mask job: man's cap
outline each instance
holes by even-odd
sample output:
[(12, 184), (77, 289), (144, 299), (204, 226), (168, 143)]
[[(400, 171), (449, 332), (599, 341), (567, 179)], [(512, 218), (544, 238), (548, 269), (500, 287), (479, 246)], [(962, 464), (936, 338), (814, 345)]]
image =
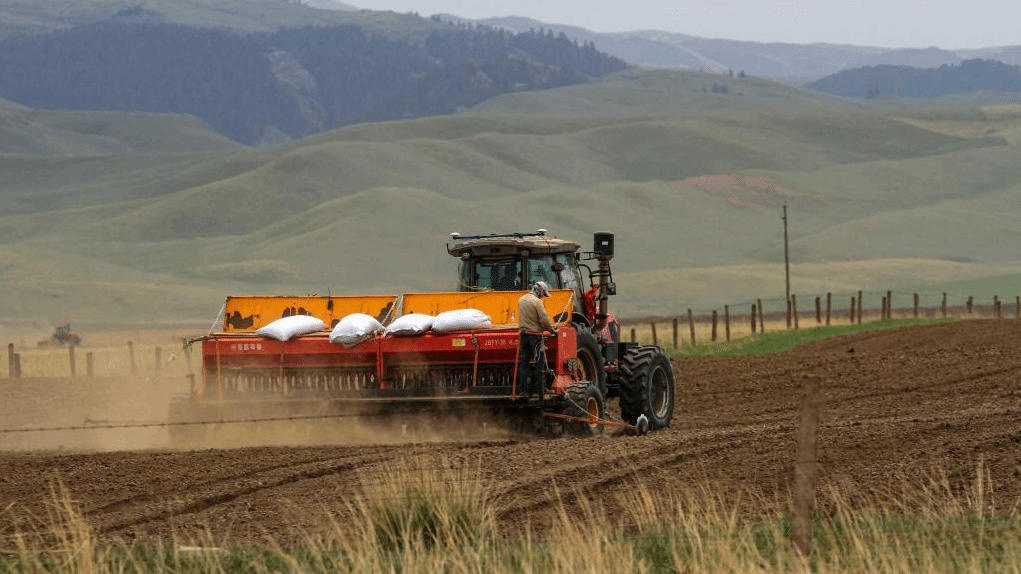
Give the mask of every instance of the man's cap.
[(541, 298), (550, 296), (548, 285), (543, 281), (537, 281), (533, 286), (532, 291), (535, 296)]

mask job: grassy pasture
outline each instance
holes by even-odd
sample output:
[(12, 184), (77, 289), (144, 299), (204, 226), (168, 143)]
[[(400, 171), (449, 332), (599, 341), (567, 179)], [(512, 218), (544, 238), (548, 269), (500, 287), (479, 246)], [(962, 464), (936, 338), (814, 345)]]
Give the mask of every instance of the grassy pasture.
[(483, 473), (467, 464), (428, 460), (408, 462), (377, 477), (366, 472), (360, 496), (352, 503), (353, 521), (336, 520), (325, 533), (309, 533), (305, 545), (284, 548), (270, 540), (262, 547), (218, 546), (216, 531), (199, 540), (173, 539), (162, 545), (150, 543), (100, 544), (81, 511), (59, 483), (55, 484), (51, 514), (36, 518), (37, 532), (24, 532), (1, 559), (5, 570), (14, 574), (62, 572), (219, 572), (252, 571), (355, 572), (557, 573), (638, 571), (643, 573), (706, 572), (733, 571), (767, 573), (799, 570), (831, 573), (864, 572), (896, 574), (921, 571), (939, 573), (1017, 572), (1017, 557), (1021, 552), (1021, 526), (1015, 513), (995, 513), (986, 506), (991, 493), (981, 466), (964, 488), (956, 489), (945, 475), (903, 477), (889, 485), (831, 485), (819, 494), (829, 513), (819, 513), (813, 525), (811, 561), (802, 563), (788, 543), (790, 529), (789, 500), (753, 501), (765, 511), (747, 512), (748, 493), (732, 498), (713, 484), (676, 484), (653, 491), (635, 477), (609, 495), (625, 513), (611, 515), (598, 499), (578, 495), (584, 506), (580, 516), (562, 509), (554, 527), (557, 537), (543, 541), (521, 533), (503, 538), (494, 519), (502, 502), (489, 495)]
[[(8, 298), (0, 317), (56, 323), (88, 321), (101, 317), (160, 323), (211, 318), (228, 293), (384, 293), (450, 289), (455, 263), (441, 247), (449, 233), (545, 229), (587, 245), (594, 229), (616, 231), (619, 249), (613, 266), (622, 288), (614, 306), (622, 316), (674, 314), (781, 294), (775, 271), (783, 261), (780, 203), (790, 203), (791, 259), (797, 265), (863, 262), (855, 268), (807, 267), (796, 292), (890, 289), (1007, 274), (1017, 258), (1003, 247), (1021, 239), (1010, 215), (1018, 191), (1016, 114), (1010, 107), (974, 104), (971, 109), (873, 109), (842, 100), (812, 101), (812, 93), (752, 78), (745, 97), (756, 105), (701, 109), (701, 84), (719, 76), (666, 70), (630, 70), (592, 84), (517, 96), (541, 100), (591, 98), (591, 114), (516, 113), (484, 106), (458, 115), (352, 126), (273, 148), (92, 157), (1, 156), (0, 237), (11, 248), (0, 256)], [(137, 118), (104, 129), (127, 141), (132, 130), (163, 130), (170, 119), (183, 133), (197, 127), (183, 118)], [(722, 174), (765, 182), (730, 188), (691, 183), (691, 178)], [(70, 113), (57, 123), (84, 132), (111, 119)], [(173, 133), (142, 140), (176, 146)], [(679, 98), (674, 107), (646, 97)]]

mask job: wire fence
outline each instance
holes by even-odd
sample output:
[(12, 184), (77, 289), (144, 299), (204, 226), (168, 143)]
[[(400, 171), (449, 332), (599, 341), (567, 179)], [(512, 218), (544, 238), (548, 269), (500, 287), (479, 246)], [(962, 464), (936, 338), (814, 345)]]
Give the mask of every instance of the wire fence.
[(940, 292), (862, 291), (810, 294), (806, 295), (792, 294), (790, 301), (783, 298), (761, 299), (725, 304), (715, 308), (698, 310), (688, 309), (686, 315), (665, 315), (642, 318), (618, 318), (623, 329), (622, 338), (637, 342), (649, 342), (679, 347), (682, 343), (695, 346), (701, 343), (723, 341), (774, 331), (837, 325), (859, 324), (893, 319), (990, 318), (1021, 318), (1021, 296), (1016, 295), (1009, 299), (993, 296), (990, 300), (977, 301), (974, 296)]

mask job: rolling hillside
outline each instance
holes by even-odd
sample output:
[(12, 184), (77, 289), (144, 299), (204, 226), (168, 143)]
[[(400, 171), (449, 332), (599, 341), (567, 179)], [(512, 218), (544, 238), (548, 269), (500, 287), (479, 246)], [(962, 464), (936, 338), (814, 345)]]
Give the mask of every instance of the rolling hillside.
[[(788, 202), (796, 291), (878, 289), (1017, 273), (1021, 232), (1014, 215), (1021, 177), (1021, 111), (1004, 105), (950, 109), (866, 109), (840, 100), (759, 80), (734, 85), (726, 95), (702, 92), (707, 75), (672, 71), (625, 71), (597, 84), (506, 96), (453, 116), (350, 126), (278, 147), (250, 150), (228, 145), (210, 152), (176, 153), (130, 153), (0, 157), (5, 180), (0, 198), (0, 284), (15, 296), (0, 303), (0, 321), (210, 323), (226, 295), (246, 293), (391, 293), (452, 288), (455, 264), (442, 247), (449, 233), (546, 229), (587, 245), (593, 231), (607, 229), (618, 234), (614, 270), (621, 294), (612, 303), (623, 316), (666, 315), (783, 294), (781, 204)], [(60, 129), (83, 125), (65, 119)], [(574, 101), (577, 114), (563, 112)]]

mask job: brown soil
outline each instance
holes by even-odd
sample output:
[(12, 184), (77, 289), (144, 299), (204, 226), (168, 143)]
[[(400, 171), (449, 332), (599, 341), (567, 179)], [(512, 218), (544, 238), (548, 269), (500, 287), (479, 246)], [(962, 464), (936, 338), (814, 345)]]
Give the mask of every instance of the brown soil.
[[(474, 440), (470, 427), (458, 429), (460, 438), (405, 444), (340, 446), (258, 447), (177, 452), (163, 449), (106, 452), (0, 451), (0, 551), (9, 546), (12, 533), (39, 528), (52, 505), (51, 487), (58, 478), (101, 539), (179, 536), (192, 541), (211, 531), (213, 542), (262, 542), (267, 535), (287, 544), (329, 527), (324, 513), (335, 513), (343, 524), (366, 469), (393, 468), (409, 455), (432, 454), (450, 463), (463, 462), (480, 467), (499, 498), (501, 526), (509, 533), (524, 531), (526, 524), (542, 533), (560, 499), (570, 512), (579, 512), (579, 496), (605, 502), (611, 515), (623, 510), (617, 496), (638, 476), (657, 494), (708, 484), (723, 500), (743, 502), (753, 514), (786, 500), (793, 481), (794, 442), (803, 373), (817, 374), (825, 378), (819, 439), (820, 482), (824, 485), (850, 483), (867, 490), (944, 472), (951, 486), (965, 488), (975, 477), (980, 461), (988, 471), (993, 493), (990, 503), (1001, 511), (1015, 507), (1021, 495), (1021, 321), (984, 320), (838, 337), (772, 356), (675, 360), (678, 399), (673, 427), (641, 437), (608, 433), (595, 438), (526, 438)], [(28, 398), (4, 391), (6, 401), (30, 405)]]

